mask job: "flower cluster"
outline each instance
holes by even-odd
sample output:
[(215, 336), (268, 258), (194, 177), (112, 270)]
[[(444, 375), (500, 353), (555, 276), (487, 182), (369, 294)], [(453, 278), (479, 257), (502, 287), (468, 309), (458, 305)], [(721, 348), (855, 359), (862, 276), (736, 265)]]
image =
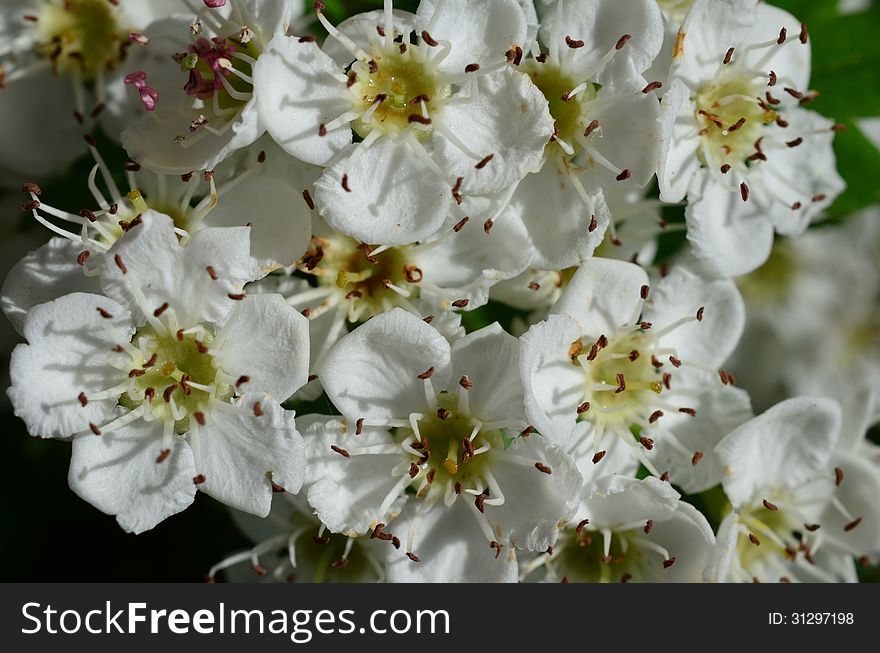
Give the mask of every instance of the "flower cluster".
[[(795, 16), (759, 0), (420, 0), (414, 13), (384, 5), (333, 24), (325, 4), (280, 0), (16, 0), (0, 21), (0, 162), (11, 173), (38, 181), (86, 153), (95, 163), (83, 186), (93, 204), (84, 210), (28, 181), (24, 209), (54, 237), (14, 265), (0, 293), (2, 310), (24, 340), (11, 354), (9, 399), (31, 435), (71, 442), (70, 489), (132, 533), (144, 532), (191, 505), (198, 490), (231, 507), (256, 546), (218, 563), (208, 577), (248, 578), (399, 582), (855, 581), (857, 560), (870, 563), (880, 555), (880, 456), (865, 435), (878, 416), (872, 401), (880, 386), (876, 212), (836, 228), (809, 229), (844, 189), (831, 144), (841, 126), (810, 109), (810, 32)], [(661, 242), (679, 233), (688, 246), (670, 257)], [(103, 157), (119, 144), (129, 159), (119, 167)]]

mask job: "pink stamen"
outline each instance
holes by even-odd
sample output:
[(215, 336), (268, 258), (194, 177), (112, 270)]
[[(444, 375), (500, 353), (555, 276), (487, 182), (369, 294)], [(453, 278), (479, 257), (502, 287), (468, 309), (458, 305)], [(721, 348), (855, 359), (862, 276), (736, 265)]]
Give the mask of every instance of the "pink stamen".
[(127, 74), (123, 82), (128, 85), (133, 85), (138, 91), (142, 102), (146, 110), (150, 112), (155, 110), (158, 98), (158, 94), (155, 89), (147, 85), (146, 80), (146, 73), (142, 71), (137, 71)]

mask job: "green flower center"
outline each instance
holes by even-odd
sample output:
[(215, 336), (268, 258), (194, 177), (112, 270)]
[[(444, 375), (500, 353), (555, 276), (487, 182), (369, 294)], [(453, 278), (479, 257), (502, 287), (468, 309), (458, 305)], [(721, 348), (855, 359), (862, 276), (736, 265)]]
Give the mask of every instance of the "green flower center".
[(93, 81), (100, 71), (113, 69), (124, 57), (125, 49), (129, 44), (127, 36), (129, 30), (120, 25), (118, 10), (107, 0), (65, 0), (61, 2), (48, 2), (37, 18), (36, 24), (39, 36), (38, 52), (51, 60), (57, 72), (80, 71), (85, 81)]
[(561, 577), (566, 577), (571, 582), (598, 583), (623, 582), (645, 576), (650, 568), (660, 568), (666, 558), (663, 554), (645, 547), (638, 541), (644, 538), (643, 527), (613, 532), (607, 557), (605, 553), (603, 532), (583, 528), (580, 533), (570, 527), (562, 531), (555, 547), (556, 553), (547, 559), (547, 567)]
[(172, 419), (175, 423), (175, 431), (180, 435), (189, 429), (189, 420), (195, 413), (204, 411), (213, 397), (225, 402), (232, 398), (234, 391), (232, 386), (218, 382), (218, 368), (209, 350), (214, 338), (211, 330), (202, 328), (200, 334), (179, 332), (175, 334), (160, 335), (152, 326), (145, 326), (135, 334), (132, 344), (138, 351), (132, 355), (133, 366), (129, 376), (134, 379), (133, 388), (122, 395), (118, 401), (121, 405), (132, 410), (147, 402), (149, 411), (163, 420)]
[(737, 72), (735, 68), (726, 67), (719, 78), (705, 84), (693, 98), (696, 105), (696, 120), (701, 127), (700, 134), (711, 154), (712, 161), (707, 160), (707, 153), (701, 149), (698, 154), (703, 165), (719, 165), (725, 163), (746, 163), (753, 154), (760, 151), (760, 140), (764, 132), (764, 127), (776, 121), (778, 114), (760, 101), (761, 90), (758, 84), (749, 77)]
[[(430, 117), (433, 113), (452, 92), (452, 86), (441, 83), (435, 67), (425, 59), (425, 53), (418, 46), (395, 44), (391, 49), (374, 47), (372, 54), (373, 58), (368, 62), (358, 61), (353, 64), (348, 77), (353, 81), (351, 89), (355, 96), (355, 110), (364, 114), (353, 123), (353, 129), (360, 137), (365, 137), (374, 129), (379, 129), (385, 134), (397, 134), (416, 124), (415, 135), (422, 142), (429, 140), (432, 133)], [(423, 113), (423, 105), (427, 112), (427, 119)]]

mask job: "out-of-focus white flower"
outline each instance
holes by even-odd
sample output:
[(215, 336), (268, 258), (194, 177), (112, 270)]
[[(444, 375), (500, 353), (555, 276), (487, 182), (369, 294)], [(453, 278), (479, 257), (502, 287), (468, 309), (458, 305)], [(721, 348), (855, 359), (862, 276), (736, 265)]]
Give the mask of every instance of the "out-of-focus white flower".
[[(212, 567), (207, 576), (208, 582), (214, 582), (220, 573), (230, 582), (253, 582), (256, 576), (267, 582), (304, 582), (308, 583), (357, 582), (383, 582), (385, 575), (381, 560), (384, 556), (379, 540), (365, 537), (353, 538), (329, 532), (316, 518), (303, 496), (284, 493), (276, 496), (269, 514), (264, 519), (233, 510), (231, 514), (235, 522), (254, 544), (251, 549), (230, 555)], [(298, 429), (307, 430), (307, 420), (298, 420)]]
[(260, 117), (272, 136), (288, 153), (310, 163), (329, 167), (316, 185), (316, 202), (321, 215), (334, 229), (365, 242), (403, 245), (424, 239), (437, 231), (447, 217), (453, 199), (460, 202), (463, 195), (498, 193), (540, 166), (543, 147), (554, 131), (546, 100), (528, 78), (511, 66), (504, 55), (523, 44), (528, 26), (517, 0), (423, 0), (416, 15), (393, 11), (388, 0), (383, 11), (354, 16), (335, 28), (322, 14), (322, 3), (316, 3), (318, 17), (331, 35), (323, 50), (309, 37), (276, 36), (255, 69)]
[[(852, 557), (831, 544), (840, 536), (861, 526), (862, 518), (851, 513), (850, 509), (864, 504), (845, 505), (846, 496), (835, 492), (837, 483), (841, 482), (841, 472), (832, 466), (832, 453), (840, 435), (841, 415), (837, 403), (824, 399), (796, 398), (779, 404), (733, 431), (718, 444), (716, 451), (724, 466), (722, 485), (733, 509), (720, 526), (717, 537), (717, 551), (706, 573), (706, 579), (717, 582), (732, 581), (790, 582), (795, 581), (822, 582), (855, 581), (855, 572)], [(827, 516), (826, 507), (845, 517), (842, 525)], [(875, 506), (872, 517), (878, 512)]]
[(680, 499), (680, 495), (668, 484), (652, 477), (641, 480), (626, 476), (610, 475), (599, 478), (583, 487), (579, 510), (553, 548), (522, 567), (524, 579), (541, 567), (545, 567), (545, 581), (584, 582), (700, 582), (713, 550), (715, 539), (711, 528), (705, 517), (694, 507)]
[(391, 581), (513, 581), (517, 577), (515, 549), (542, 551), (555, 542), (559, 527), (573, 514), (582, 479), (568, 455), (531, 432), (523, 416), (522, 389), (517, 374), (518, 342), (495, 325), (479, 330), (450, 345), (433, 328), (399, 308), (368, 321), (337, 343), (318, 372), (329, 397), (348, 421), (316, 422), (317, 433), (307, 436), (311, 448), (307, 498), (330, 531), (356, 535), (371, 531), (388, 539), (387, 573)]
[(304, 470), (303, 444), (290, 415), (278, 405), (306, 381), (308, 354), (307, 321), (276, 295), (245, 297), (240, 288), (252, 277), (247, 228), (206, 229), (196, 234), (187, 248), (180, 245), (169, 217), (150, 212), (97, 261), (104, 295), (73, 293), (34, 307), (26, 316), (22, 332), (28, 341), (13, 352), (9, 394), (16, 412), (34, 436), (74, 439), (69, 481), (72, 489), (101, 510), (114, 515), (125, 530), (141, 532), (189, 506), (198, 488), (230, 506), (262, 515), (269, 512), (273, 483), (295, 492), (301, 486)]
[[(531, 424), (552, 441), (567, 446), (580, 463), (591, 460), (595, 466), (616, 448), (630, 446), (631, 469), (603, 469), (602, 474), (632, 472), (639, 461), (658, 477), (669, 478), (689, 492), (705, 490), (718, 483), (722, 471), (711, 450), (722, 437), (751, 416), (748, 395), (731, 385), (727, 373), (719, 369), (738, 342), (744, 320), (742, 301), (732, 281), (703, 279), (680, 267), (649, 289), (646, 272), (631, 263), (597, 258), (587, 260), (574, 275), (547, 320), (534, 326), (522, 337), (521, 370), (525, 391), (526, 411)], [(619, 465), (621, 458), (611, 455), (612, 465)]]
[(663, 99), (664, 142), (658, 175), (662, 200), (674, 202), (688, 196), (686, 213), (688, 236), (695, 255), (724, 276), (736, 276), (755, 269), (768, 258), (774, 235), (800, 236), (845, 187), (836, 170), (832, 141), (836, 124), (802, 107), (816, 96), (809, 90), (810, 50), (807, 28), (785, 11), (755, 0), (696, 0), (679, 32), (674, 48), (669, 88)]
[[(180, 4), (172, 0), (152, 0), (148, 2), (132, 0), (10, 0), (5, 2), (0, 20), (0, 155), (3, 167), (32, 178), (41, 178), (60, 171), (84, 152), (80, 138), (85, 124), (120, 112), (124, 103), (112, 89), (122, 82), (124, 62), (131, 48), (138, 47), (136, 37), (153, 21)], [(118, 136), (112, 128), (107, 130), (113, 138)]]
[(130, 123), (121, 136), (123, 145), (134, 160), (157, 173), (178, 174), (213, 169), (232, 153), (255, 142), (266, 129), (258, 120), (256, 104), (259, 92), (254, 83), (254, 69), (270, 40), (276, 35), (285, 33), (300, 13), (300, 4), (281, 0), (231, 0), (222, 7), (203, 6), (196, 15), (177, 14), (156, 22), (144, 33), (149, 41), (143, 48), (143, 56), (130, 64), (132, 68), (126, 82), (135, 88), (143, 101), (146, 114)]

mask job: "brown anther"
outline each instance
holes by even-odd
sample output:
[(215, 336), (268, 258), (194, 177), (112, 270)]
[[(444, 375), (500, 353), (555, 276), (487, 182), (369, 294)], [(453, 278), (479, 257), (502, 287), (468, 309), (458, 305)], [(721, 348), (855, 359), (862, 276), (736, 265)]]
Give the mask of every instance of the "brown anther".
[(168, 458), (171, 453), (171, 449), (166, 449), (161, 450), (155, 461), (157, 464), (161, 463)]
[(682, 407), (678, 409), (678, 412), (689, 415), (689, 416), (694, 417), (695, 417), (697, 413), (696, 409), (688, 407)]
[(807, 44), (808, 40), (808, 32), (806, 24), (802, 22), (799, 37), (799, 41), (803, 44)]
[(791, 210), (798, 210), (802, 207), (802, 203), (800, 202), (796, 202), (790, 206)]
[(442, 408), (438, 408), (436, 413), (438, 418), (441, 420), (445, 420), (452, 414), (447, 409), (440, 407)]
[(663, 568), (665, 569), (670, 567), (674, 564), (676, 560), (676, 556), (673, 556), (668, 559), (663, 561)]
[(433, 375), (434, 371), (434, 366), (430, 367), (424, 372), (416, 376), (420, 380), (424, 380), (428, 379)]
[(649, 534), (651, 532), (654, 523), (652, 519), (648, 519), (646, 522), (644, 529), (645, 534)]
[(588, 125), (585, 130), (584, 135), (585, 137), (589, 137), (599, 126), (599, 120), (593, 119)]
[(623, 373), (617, 373), (616, 375), (617, 387), (614, 391), (615, 394), (619, 394), (625, 391), (626, 387), (625, 378)]
[(786, 145), (791, 148), (796, 147), (803, 143), (804, 138), (800, 137), (796, 138), (796, 139), (789, 141), (786, 142)]
[(817, 523), (805, 523), (804, 526), (807, 531), (812, 532), (816, 531), (817, 530), (821, 527), (821, 525)]
[(426, 30), (422, 30), (421, 35), (422, 40), (430, 47), (435, 47), (439, 45), (439, 44)]
[(597, 219), (595, 215), (591, 215), (591, 219), (589, 224), (588, 227), (588, 232), (592, 233), (598, 227), (598, 223)]
[(773, 71), (771, 70), (769, 74), (768, 86), (772, 87), (776, 85), (778, 79), (777, 74)]
[(750, 542), (756, 546), (760, 546), (760, 541), (754, 534), (750, 532), (748, 535)]
[(141, 369), (133, 369), (129, 371), (128, 376), (130, 378), (135, 378), (140, 377), (146, 374), (145, 370)]
[(632, 362), (636, 361), (640, 356), (640, 352), (638, 350), (634, 349), (628, 354), (628, 359)]
[(792, 88), (787, 87), (783, 89), (785, 92), (794, 98), (799, 100), (804, 98), (804, 94)]
[(469, 221), (471, 219), (467, 216), (463, 217), (457, 224), (453, 226), (453, 231), (457, 233), (460, 232)]
[(429, 485), (432, 484), (435, 478), (436, 474), (436, 469), (432, 467), (426, 475), (426, 480)]
[(652, 450), (654, 446), (654, 440), (645, 436), (640, 436), (639, 439), (640, 444), (647, 450)]
[(474, 502), (476, 507), (480, 513), (484, 513), (484, 503), (487, 495), (485, 493), (481, 493), (475, 497), (475, 501)]
[(417, 283), (421, 282), (424, 276), (422, 270), (413, 264), (407, 264), (403, 266), (404, 277), (408, 283)]
[(415, 478), (418, 474), (420, 470), (419, 466), (415, 463), (411, 461), (409, 473), (410, 478)]
[(655, 423), (658, 419), (664, 415), (664, 413), (660, 410), (655, 410), (649, 417), (648, 421), (651, 424)]
[(245, 299), (246, 295), (245, 293), (228, 293), (227, 296), (230, 299), (236, 301), (241, 301)]
[(596, 358), (598, 354), (599, 348), (597, 344), (592, 344), (590, 351), (587, 356), (587, 360), (591, 362)]
[(255, 402), (253, 406), (253, 412), (254, 416), (259, 417), (263, 416), (264, 414), (261, 403), (259, 402)]
[(326, 127), (324, 123), (321, 123), (319, 126), (318, 133), (320, 137), (324, 137), (327, 135), (327, 131)]
[(145, 401), (150, 402), (153, 400), (156, 394), (156, 390), (152, 387), (148, 387), (144, 392), (144, 397)]
[(621, 173), (616, 176), (616, 180), (619, 181), (623, 181), (627, 180), (631, 177), (631, 173), (630, 169), (624, 169)]
[(194, 339), (194, 344), (198, 352), (204, 354), (208, 353), (209, 349), (203, 342), (196, 339)]
[(529, 425), (524, 429), (520, 432), (519, 437), (526, 438), (528, 438), (535, 429), (535, 427), (531, 425)]
[(594, 465), (599, 463), (605, 456), (607, 452), (604, 450), (598, 452), (592, 457), (592, 461)]
[(693, 466), (697, 465), (704, 457), (704, 453), (701, 451), (697, 451), (693, 454), (691, 462)]
[(369, 539), (374, 539), (379, 538), (382, 534), (383, 530), (385, 526), (385, 522), (376, 524), (371, 533)]
[(494, 540), (489, 543), (490, 548), (495, 550), (495, 557), (496, 561), (499, 558), (503, 545)]
[(406, 553), (406, 556), (412, 561), (417, 563), (420, 562), (420, 558), (414, 553), (410, 551)]
[(489, 234), (491, 230), (494, 225), (494, 221), (490, 218), (485, 221), (483, 225), (483, 229), (486, 234)]
[(702, 321), (705, 309), (705, 308), (706, 307), (703, 306), (699, 307), (696, 313), (696, 318), (698, 322)]
[(842, 132), (847, 130), (847, 126), (846, 125), (841, 123), (838, 123), (834, 125), (829, 129), (833, 132)]
[(340, 447), (336, 445), (330, 445), (330, 449), (335, 452), (346, 458), (350, 458), (350, 454), (347, 450)]
[(76, 260), (78, 265), (83, 266), (89, 258), (90, 254), (89, 250), (85, 250), (79, 253)]
[(615, 46), (615, 49), (618, 50), (622, 49), (631, 38), (631, 35), (625, 34), (620, 37)]
[(463, 375), (459, 380), (459, 385), (463, 388), (467, 390), (471, 389), (473, 387), (473, 383), (472, 383), (467, 375)]
[(668, 482), (669, 480), (669, 471), (665, 471), (661, 474), (660, 479), (661, 481)]
[(841, 467), (834, 467), (835, 481), (835, 485), (839, 487), (844, 479), (844, 473)]
[(452, 306), (456, 308), (465, 308), (469, 303), (469, 299), (459, 299), (452, 302), (451, 303)]
[(31, 211), (35, 210), (41, 206), (41, 203), (37, 200), (31, 200), (26, 202), (21, 205), (21, 211)]
[(859, 517), (844, 526), (844, 531), (848, 532), (854, 529), (859, 526), (863, 519), (862, 517)]
[(786, 41), (787, 35), (787, 29), (783, 27), (780, 31), (778, 36), (777, 43), (778, 45), (782, 45)]
[(193, 413), (193, 414), (197, 422), (200, 426), (204, 426), (206, 422), (204, 413), (200, 411), (197, 411)]
[(147, 369), (154, 366), (158, 358), (158, 353), (154, 352), (148, 360), (143, 363), (142, 368)]
[(740, 192), (743, 202), (747, 202), (749, 198), (749, 189), (748, 185), (743, 181), (740, 185)]
[(671, 389), (671, 373), (666, 372), (662, 376), (662, 382), (668, 391), (669, 390)]
[(94, 435), (100, 436), (102, 433), (101, 429), (95, 424), (90, 422), (89, 425), (90, 430), (91, 430)]
[(317, 40), (315, 36), (311, 35), (305, 35), (298, 38), (298, 42), (301, 43), (307, 43), (314, 42)]
[(680, 368), (682, 364), (682, 361), (673, 355), (670, 355), (669, 358), (670, 363), (676, 368)]
[(478, 71), (480, 68), (480, 64), (476, 63), (472, 63), (465, 66), (464, 71), (466, 73), (470, 73)]
[(584, 47), (585, 43), (583, 40), (577, 40), (568, 35), (566, 35), (564, 40), (568, 47), (574, 49), (578, 49)]
[(156, 317), (160, 317), (169, 307), (169, 303), (165, 302), (159, 307), (153, 311), (153, 315)]
[(432, 118), (423, 116), (420, 114), (410, 114), (408, 117), (408, 123), (416, 123), (426, 125), (432, 124)]
[(577, 407), (576, 411), (578, 415), (584, 414), (590, 410), (591, 404), (589, 401), (585, 401)]
[(728, 385), (729, 383), (729, 378), (728, 373), (724, 370), (723, 369), (718, 371), (719, 377), (723, 385)]
[(534, 467), (539, 471), (545, 474), (552, 474), (552, 469), (544, 463), (540, 462), (535, 462)]
[(476, 165), (475, 163), (475, 168), (479, 170), (484, 168), (494, 157), (494, 154), (490, 154), (481, 159)]
[(777, 511), (779, 507), (765, 499), (763, 499), (762, 502), (764, 507), (768, 510), (773, 511)]
[(746, 121), (746, 117), (740, 117), (734, 124), (729, 127), (728, 131), (731, 132), (737, 131), (745, 125)]
[(819, 194), (815, 195), (811, 198), (812, 202), (819, 202), (823, 201), (828, 197), (824, 194)]
[(642, 94), (647, 94), (659, 89), (663, 87), (663, 83), (660, 81), (652, 81), (645, 86), (642, 90)]
[(163, 400), (167, 403), (169, 403), (173, 394), (179, 387), (177, 382), (166, 387), (163, 393)]
[(722, 62), (725, 65), (729, 64), (732, 59), (735, 49), (736, 48), (732, 47), (727, 50)]
[(657, 369), (661, 368), (664, 364), (660, 361), (657, 359), (656, 355), (652, 354), (651, 359), (651, 365)]

